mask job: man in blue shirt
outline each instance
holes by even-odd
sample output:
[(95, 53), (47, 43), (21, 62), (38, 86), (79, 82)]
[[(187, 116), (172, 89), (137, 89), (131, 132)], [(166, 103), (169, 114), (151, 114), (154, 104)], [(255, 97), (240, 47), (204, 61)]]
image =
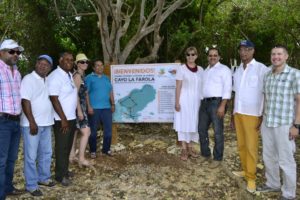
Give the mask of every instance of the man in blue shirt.
[(90, 151), (91, 153), (91, 158), (96, 158), (97, 138), (96, 139), (97, 133), (97, 129), (100, 122), (102, 122), (104, 130), (103, 136), (103, 140), (102, 153), (110, 156), (112, 155), (110, 150), (112, 134), (112, 114), (115, 110), (114, 98), (113, 95), (112, 86), (108, 77), (103, 74), (104, 67), (102, 61), (98, 60), (94, 62), (93, 70), (95, 70), (85, 78), (86, 85), (88, 89), (88, 95), (89, 97), (87, 102), (89, 118), (89, 123), (91, 130), (91, 134), (89, 140)]

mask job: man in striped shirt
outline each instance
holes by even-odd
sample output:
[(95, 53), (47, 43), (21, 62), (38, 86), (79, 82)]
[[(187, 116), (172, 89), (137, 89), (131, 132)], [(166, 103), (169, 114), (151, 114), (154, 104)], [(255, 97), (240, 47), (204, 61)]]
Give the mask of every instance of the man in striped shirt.
[[(300, 71), (287, 65), (288, 53), (287, 48), (282, 45), (276, 45), (271, 52), (272, 70), (265, 75), (264, 82), (264, 86), (263, 90), (265, 98), (263, 121), (261, 129), (263, 148), (263, 158), (265, 166), (265, 175), (267, 180), (265, 185), (259, 188), (258, 191), (267, 192), (281, 191), (282, 195), (281, 199), (296, 199), (296, 163), (294, 158), (295, 146), (295, 138), (299, 135), (300, 121)], [(280, 168), (282, 171), (282, 186), (280, 179)]]
[(21, 76), (17, 68), (16, 64), (19, 58), (19, 56), (24, 49), (23, 47), (18, 45), (18, 43), (10, 39), (8, 39), (3, 41), (0, 45), (0, 199), (5, 199), (6, 195), (15, 195), (23, 193), (14, 187), (12, 182), (13, 178), (14, 168), (15, 162), (17, 158), (20, 138), (20, 127), (19, 116), (21, 112), (21, 101), (20, 92)]

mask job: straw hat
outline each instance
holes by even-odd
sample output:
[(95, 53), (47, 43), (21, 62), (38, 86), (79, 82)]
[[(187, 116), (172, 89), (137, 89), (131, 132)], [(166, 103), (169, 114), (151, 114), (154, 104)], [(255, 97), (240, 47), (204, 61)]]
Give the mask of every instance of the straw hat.
[(76, 55), (76, 58), (75, 63), (79, 62), (77, 61), (85, 60), (89, 60), (85, 54), (84, 53), (80, 53)]

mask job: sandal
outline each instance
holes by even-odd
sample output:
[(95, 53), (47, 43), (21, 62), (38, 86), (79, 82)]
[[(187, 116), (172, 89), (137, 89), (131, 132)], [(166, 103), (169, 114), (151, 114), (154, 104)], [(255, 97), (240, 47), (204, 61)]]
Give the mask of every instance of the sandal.
[(189, 156), (193, 159), (200, 157), (199, 156), (194, 150), (192, 147), (188, 147), (188, 156)]
[(182, 149), (180, 159), (184, 161), (187, 161), (188, 159), (188, 153), (186, 149)]
[(69, 163), (73, 164), (78, 162), (78, 158), (76, 157), (69, 157)]
[(78, 161), (79, 168), (86, 167), (90, 167), (92, 165), (88, 160), (84, 160), (82, 161)]

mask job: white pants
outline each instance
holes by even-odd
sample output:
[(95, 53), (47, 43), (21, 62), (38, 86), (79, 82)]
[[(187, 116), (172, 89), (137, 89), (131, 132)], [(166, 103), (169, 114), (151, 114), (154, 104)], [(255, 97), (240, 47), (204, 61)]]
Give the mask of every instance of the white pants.
[[(296, 194), (296, 163), (294, 158), (295, 148), (295, 140), (289, 140), (289, 130), (291, 126), (287, 125), (276, 127), (267, 127), (263, 121), (261, 129), (263, 148), (263, 159), (265, 166), (265, 175), (267, 180), (266, 185), (273, 188), (281, 188), (282, 196), (286, 198), (295, 198)], [(280, 168), (282, 171), (283, 183), (282, 188), (280, 181)]]

